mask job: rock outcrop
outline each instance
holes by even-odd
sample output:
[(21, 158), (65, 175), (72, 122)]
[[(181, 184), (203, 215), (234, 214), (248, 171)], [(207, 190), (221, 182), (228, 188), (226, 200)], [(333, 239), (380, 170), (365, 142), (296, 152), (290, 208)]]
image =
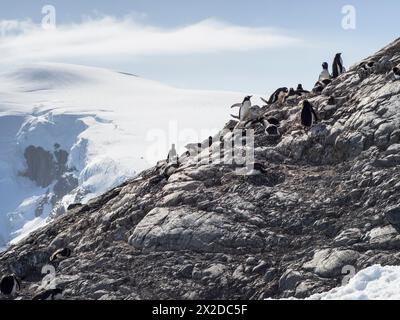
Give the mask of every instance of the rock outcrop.
[[(390, 67), (400, 64), (400, 39), (364, 61), (386, 61), (376, 71), (360, 77), (359, 64), (336, 79), (320, 95), (308, 97), (322, 118), (308, 133), (299, 126), (300, 107), (291, 105), (263, 107), (264, 114), (277, 118), (281, 124), (279, 137), (268, 137), (262, 128), (255, 126), (255, 161), (263, 165), (265, 171), (256, 175), (238, 175), (234, 164), (185, 162), (177, 169), (162, 174), (157, 166), (142, 173), (135, 179), (84, 205), (72, 206), (70, 211), (0, 255), (0, 273), (13, 272), (24, 280), (20, 298), (29, 299), (37, 293), (43, 277), (42, 270), (55, 250), (67, 246), (73, 249), (72, 256), (56, 264), (52, 284), (64, 289), (65, 299), (255, 299), (290, 297), (302, 298), (340, 286), (351, 269), (357, 271), (374, 264), (395, 265), (400, 264), (400, 169), (400, 82), (390, 79)], [(331, 95), (335, 96), (336, 106), (326, 104)]]

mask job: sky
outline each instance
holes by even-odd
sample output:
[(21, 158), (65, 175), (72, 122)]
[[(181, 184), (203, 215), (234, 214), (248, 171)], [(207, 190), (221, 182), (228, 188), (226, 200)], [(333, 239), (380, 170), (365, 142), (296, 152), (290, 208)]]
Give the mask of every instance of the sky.
[[(318, 78), (322, 62), (332, 62), (335, 53), (342, 52), (345, 65), (349, 66), (373, 53), (398, 37), (398, 15), (400, 11), (400, 2), (396, 0), (330, 0), (324, 1), (306, 0), (302, 1), (284, 0), (277, 1), (261, 0), (117, 0), (75, 1), (57, 0), (49, 1), (35, 0), (0, 0), (0, 72), (23, 64), (47, 61), (79, 64), (106, 68), (130, 73), (182, 88), (236, 91), (268, 95), (278, 87), (295, 87), (300, 82), (309, 90)], [(55, 28), (43, 28), (42, 21), (45, 17), (45, 27), (53, 22), (50, 11), (41, 11), (46, 4), (55, 8)], [(347, 27), (343, 28), (344, 18)]]

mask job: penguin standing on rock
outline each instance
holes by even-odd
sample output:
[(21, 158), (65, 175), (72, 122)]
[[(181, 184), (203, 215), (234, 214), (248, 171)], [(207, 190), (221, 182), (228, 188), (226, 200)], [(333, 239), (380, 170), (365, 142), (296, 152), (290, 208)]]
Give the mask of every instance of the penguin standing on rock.
[(63, 298), (63, 290), (59, 288), (55, 288), (57, 289), (53, 289), (47, 290), (38, 294), (35, 296), (34, 296), (32, 300), (62, 300)]
[(342, 56), (341, 58), (341, 53), (337, 53), (334, 59), (332, 67), (332, 77), (335, 78), (339, 77), (339, 76), (345, 72), (346, 72), (346, 70), (344, 66)]
[(325, 61), (322, 65), (323, 70), (322, 71), (319, 77), (319, 81), (321, 81), (327, 79), (331, 79), (331, 76), (328, 69), (329, 67), (328, 63), (326, 62)]
[(239, 107), (240, 108), (239, 113), (239, 117), (237, 117), (233, 115), (231, 116), (241, 121), (246, 121), (250, 113), (251, 105), (251, 100), (252, 96), (246, 96), (243, 101), (242, 103), (239, 103), (232, 106), (231, 108), (235, 108)]
[(326, 80), (319, 81), (316, 83), (313, 89), (313, 92), (317, 94), (321, 94), (324, 89), (333, 81), (329, 79), (324, 79)]
[(303, 106), (301, 114), (301, 123), (304, 127), (308, 129), (312, 126), (314, 122), (318, 121), (318, 117), (314, 109), (312, 104), (307, 100), (304, 100), (303, 102)]
[(63, 248), (56, 251), (52, 254), (50, 258), (50, 262), (60, 261), (61, 260), (66, 259), (70, 257), (72, 253), (72, 250), (69, 248)]
[(265, 131), (268, 136), (280, 136), (280, 132), (277, 126), (275, 125), (271, 124), (267, 126)]
[(176, 163), (178, 160), (178, 158), (175, 144), (172, 144), (171, 150), (169, 151), (167, 159), (167, 163)]
[(260, 99), (268, 105), (271, 105), (278, 102), (279, 103), (281, 104), (289, 91), (287, 87), (284, 87), (277, 89), (270, 97), (268, 101), (267, 102), (266, 100), (262, 98)]
[(5, 276), (1, 279), (0, 286), (0, 291), (3, 295), (8, 296), (14, 296), (17, 292), (21, 290), (21, 284), (19, 279), (13, 274), (11, 275)]
[(295, 102), (296, 98), (297, 100), (299, 96), (293, 88), (290, 88), (289, 92), (285, 95), (284, 100), (284, 102), (291, 103)]

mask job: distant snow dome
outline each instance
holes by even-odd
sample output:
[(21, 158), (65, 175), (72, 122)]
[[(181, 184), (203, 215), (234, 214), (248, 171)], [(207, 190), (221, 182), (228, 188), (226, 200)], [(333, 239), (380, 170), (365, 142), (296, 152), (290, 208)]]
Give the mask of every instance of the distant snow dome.
[(222, 127), (228, 119), (231, 105), (242, 100), (246, 94), (231, 92), (216, 92), (178, 89), (126, 73), (85, 66), (51, 63), (43, 63), (24, 66), (0, 75), (0, 164), (0, 248), (20, 240), (53, 217), (63, 213), (71, 203), (83, 203), (107, 191), (155, 164), (159, 160), (166, 157), (172, 143), (176, 144), (178, 151), (183, 153), (185, 145), (201, 141)]

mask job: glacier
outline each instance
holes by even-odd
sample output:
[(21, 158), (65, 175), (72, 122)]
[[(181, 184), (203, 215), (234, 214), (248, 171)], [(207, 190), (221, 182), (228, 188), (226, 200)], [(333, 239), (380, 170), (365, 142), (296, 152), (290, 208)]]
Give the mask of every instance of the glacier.
[(127, 73), (92, 67), (54, 63), (39, 63), (21, 66), (0, 75), (0, 250), (18, 242), (30, 233), (65, 211), (70, 204), (86, 202), (134, 176), (139, 172), (152, 166), (158, 160), (165, 157), (171, 144), (175, 143), (181, 152), (185, 151), (183, 147), (188, 143), (202, 141), (224, 124), (230, 105), (241, 100), (245, 93), (191, 90), (174, 88)]

